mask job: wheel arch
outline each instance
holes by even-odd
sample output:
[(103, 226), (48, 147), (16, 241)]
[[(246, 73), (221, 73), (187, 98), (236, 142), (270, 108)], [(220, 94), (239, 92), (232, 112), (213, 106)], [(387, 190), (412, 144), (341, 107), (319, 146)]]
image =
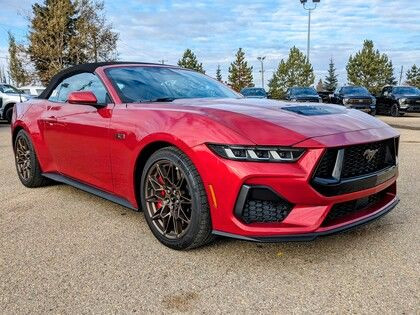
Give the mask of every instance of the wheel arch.
[(2, 118), (4, 119), (6, 118), (6, 114), (9, 108), (10, 109), (12, 106), (13, 108), (16, 104), (16, 102), (9, 102), (11, 103), (3, 104), (4, 108), (3, 109)]
[(192, 152), (189, 146), (182, 141), (169, 134), (163, 134), (159, 135), (152, 135), (148, 137), (142, 141), (143, 143), (137, 153), (134, 165), (133, 176), (133, 181), (134, 193), (139, 210), (141, 208), (140, 195), (140, 191), (141, 177), (146, 163), (152, 154), (161, 149), (167, 147), (173, 147), (178, 149), (188, 156), (196, 167), (197, 168)]

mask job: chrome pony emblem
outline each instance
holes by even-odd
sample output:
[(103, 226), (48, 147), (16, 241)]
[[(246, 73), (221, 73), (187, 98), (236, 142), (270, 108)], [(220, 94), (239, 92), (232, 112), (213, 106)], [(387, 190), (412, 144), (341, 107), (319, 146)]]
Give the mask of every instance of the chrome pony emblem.
[(364, 151), (363, 156), (368, 162), (371, 162), (372, 160), (375, 156), (379, 150), (379, 149), (374, 150), (368, 149)]

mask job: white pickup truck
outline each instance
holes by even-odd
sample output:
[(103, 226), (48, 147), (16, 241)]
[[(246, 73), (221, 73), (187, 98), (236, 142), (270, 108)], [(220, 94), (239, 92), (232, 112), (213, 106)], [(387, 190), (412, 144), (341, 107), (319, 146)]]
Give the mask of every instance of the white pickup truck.
[(31, 96), (23, 93), (22, 91), (8, 84), (0, 83), (0, 119), (6, 120), (9, 124), (11, 122), (13, 110), (14, 105), (19, 102), (23, 102), (31, 98)]

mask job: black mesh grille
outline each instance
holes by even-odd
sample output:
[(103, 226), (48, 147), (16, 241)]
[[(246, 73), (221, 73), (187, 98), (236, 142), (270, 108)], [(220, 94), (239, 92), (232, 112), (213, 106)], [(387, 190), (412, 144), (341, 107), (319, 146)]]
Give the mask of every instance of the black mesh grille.
[[(372, 173), (378, 171), (395, 164), (395, 158), (394, 139), (390, 140), (360, 145), (350, 147), (345, 149), (345, 152), (341, 177), (344, 178), (348, 178)], [(369, 158), (369, 154), (372, 152), (376, 152), (370, 160)], [(387, 154), (391, 156), (387, 160)]]
[(279, 201), (277, 202), (273, 201), (257, 200), (250, 200), (245, 203), (245, 205), (242, 219), (247, 223), (265, 223), (280, 222), (284, 220), (290, 212), (293, 206), (287, 202), (283, 201)]
[(248, 192), (240, 217), (246, 224), (257, 223), (277, 223), (282, 221), (286, 218), (293, 208), (294, 205), (278, 196), (274, 191), (264, 187), (253, 187)]
[(335, 221), (348, 215), (353, 214), (377, 203), (383, 199), (385, 195), (385, 192), (381, 192), (376, 194), (375, 194), (359, 199), (337, 204), (333, 206), (323, 223), (322, 226), (327, 226)]
[[(386, 168), (395, 164), (395, 152), (396, 154), (394, 139), (388, 139), (390, 140), (352, 146), (344, 148), (344, 159), (341, 174), (341, 178), (349, 178), (372, 173)], [(321, 160), (315, 173), (315, 177), (322, 178), (331, 178), (333, 169), (334, 169), (338, 149), (328, 149)]]
[(352, 104), (356, 105), (361, 104), (370, 104), (372, 103), (372, 99), (370, 98), (359, 98), (357, 99), (350, 99), (348, 100), (348, 104)]

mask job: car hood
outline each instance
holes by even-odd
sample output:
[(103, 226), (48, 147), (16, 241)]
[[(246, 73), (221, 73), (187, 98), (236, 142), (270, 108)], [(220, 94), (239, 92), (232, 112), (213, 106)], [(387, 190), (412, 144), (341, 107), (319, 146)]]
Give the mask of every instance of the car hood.
[(360, 111), (348, 109), (342, 106), (319, 104), (312, 104), (295, 102), (291, 103), (263, 99), (259, 100), (255, 99), (191, 99), (189, 100), (176, 100), (173, 105), (193, 106), (198, 111), (208, 116), (222, 124), (243, 135), (256, 144), (267, 145), (292, 145), (310, 138), (362, 130), (390, 127), (377, 119)]
[(404, 98), (413, 99), (420, 99), (420, 95), (413, 95), (415, 94), (407, 95), (399, 94), (395, 94), (395, 97), (398, 99)]

